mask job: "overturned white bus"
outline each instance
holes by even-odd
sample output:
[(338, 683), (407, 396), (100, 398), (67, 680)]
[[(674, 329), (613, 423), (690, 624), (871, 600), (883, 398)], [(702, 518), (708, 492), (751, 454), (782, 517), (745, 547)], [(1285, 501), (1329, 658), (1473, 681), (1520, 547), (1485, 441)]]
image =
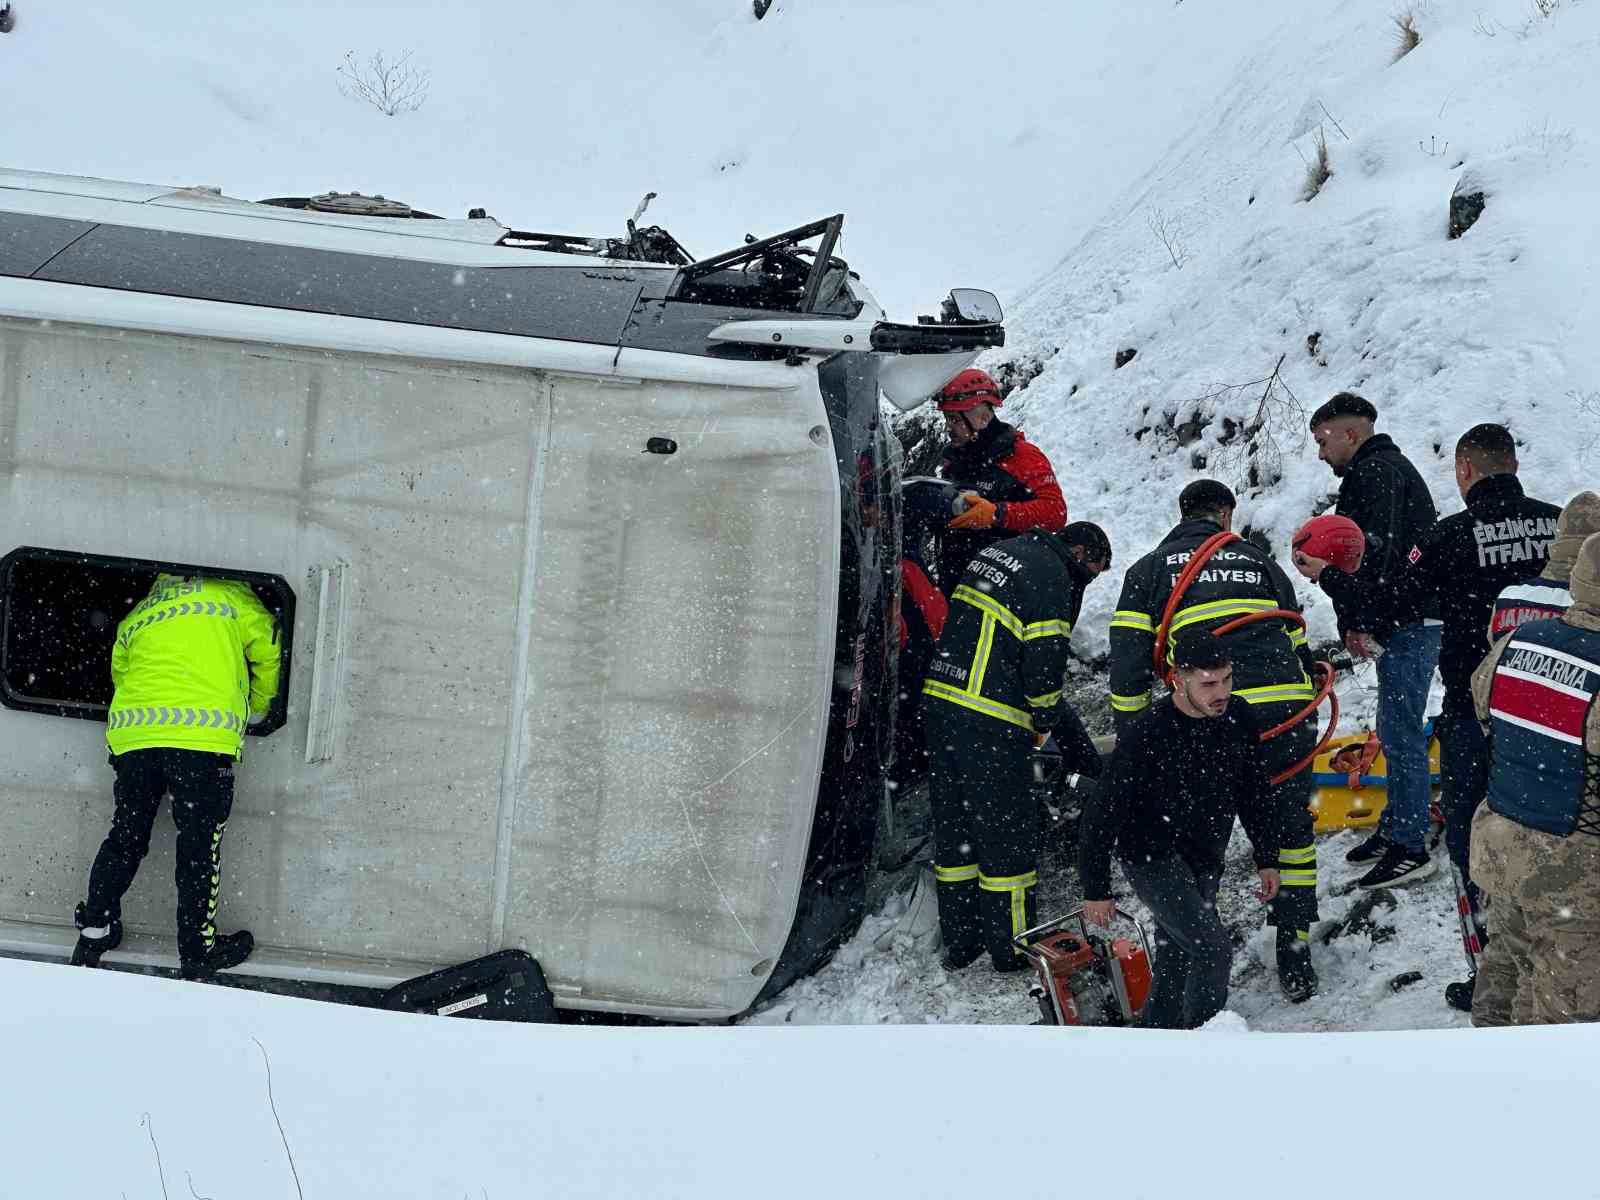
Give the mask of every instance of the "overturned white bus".
[[(892, 736), (897, 490), (878, 394), (910, 407), (1003, 335), (997, 313), (944, 323), (892, 325), (834, 250), (838, 217), (697, 262), (655, 227), (610, 240), (516, 232), (478, 213), (457, 222), (358, 195), (248, 202), (194, 190), (0, 171), (0, 814), (0, 952), (66, 957), (75, 938), (69, 919), (111, 807), (103, 728), (114, 627), (162, 569), (246, 579), (280, 617), (286, 683), (268, 721), (248, 740), (224, 861), (223, 922), (257, 934), (247, 974), (376, 988), (502, 947), (524, 947), (542, 963), (560, 1006), (705, 1021), (737, 1014), (818, 963), (858, 922)], [(124, 909), (130, 938), (107, 962), (173, 963), (171, 831), (165, 822)]]

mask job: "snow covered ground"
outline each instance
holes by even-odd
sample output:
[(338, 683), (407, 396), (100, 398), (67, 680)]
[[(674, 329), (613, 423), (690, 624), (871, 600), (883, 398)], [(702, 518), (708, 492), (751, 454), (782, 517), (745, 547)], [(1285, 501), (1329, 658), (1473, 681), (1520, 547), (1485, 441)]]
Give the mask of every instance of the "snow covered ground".
[[(1327, 1036), (1237, 1036), (1237, 1019), (1193, 1035), (1013, 1027), (632, 1029), (520, 1026), (398, 1015), (57, 965), (0, 962), (0, 1039), (7, 1065), (0, 1144), (0, 1197), (331, 1197), (480, 1198), (953, 1196), (994, 1190), (998, 1161), (1046, 1181), (1015, 1185), (1041, 1195), (1234, 1197), (1292, 1177), (1297, 1197), (1343, 1197), (1383, 1179), (1453, 1197), (1599, 1194), (1584, 1146), (1600, 1091), (1600, 1027)], [(1291, 1088), (1303, 1123), (1284, 1129), (1275, 1111)]]
[[(1236, 930), (1238, 939), (1228, 1012), (1242, 1029), (1282, 1032), (1466, 1028), (1469, 1017), (1448, 1007), (1441, 996), (1445, 985), (1466, 975), (1448, 873), (1382, 895), (1367, 923), (1346, 921), (1364, 894), (1341, 889), (1362, 871), (1341, 861), (1362, 834), (1347, 831), (1319, 840), (1323, 876), (1319, 890), (1321, 919), (1313, 934), (1313, 960), (1321, 979), (1321, 993), (1299, 1006), (1287, 1004), (1278, 990), (1272, 929), (1264, 928), (1246, 841), (1237, 833), (1219, 902), (1224, 921)], [(821, 972), (794, 985), (748, 1020), (755, 1024), (926, 1023), (1033, 1023), (1040, 1014), (1028, 991), (1033, 975), (999, 975), (984, 960), (957, 973), (943, 970), (936, 939), (908, 908), (916, 872), (908, 869), (883, 906)], [(1046, 854), (1040, 900), (1041, 919), (1069, 911), (1080, 901), (1069, 845), (1056, 845)], [(1117, 875), (1119, 903), (1149, 920)], [(1395, 984), (1413, 971), (1418, 978)]]

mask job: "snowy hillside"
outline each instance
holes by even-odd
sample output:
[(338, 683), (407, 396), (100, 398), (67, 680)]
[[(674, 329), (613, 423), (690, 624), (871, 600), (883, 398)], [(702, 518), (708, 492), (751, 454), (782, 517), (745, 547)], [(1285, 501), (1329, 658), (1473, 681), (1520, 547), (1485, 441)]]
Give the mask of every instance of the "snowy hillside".
[[(1049, 359), (1010, 408), (1059, 465), (1074, 516), (1105, 522), (1125, 565), (1176, 522), (1175, 495), (1189, 479), (1216, 473), (1241, 490), (1240, 521), (1263, 531), (1281, 554), (1296, 526), (1326, 505), (1337, 484), (1305, 434), (1305, 415), (1338, 390), (1358, 390), (1379, 407), (1380, 424), (1419, 465), (1444, 515), (1460, 509), (1452, 474), (1453, 441), (1477, 421), (1505, 422), (1519, 439), (1523, 481), (1529, 493), (1560, 504), (1596, 479), (1600, 433), (1600, 237), (1591, 215), (1600, 196), (1600, 6), (1564, 3), (1543, 16), (1524, 0), (1422, 3), (1408, 7), (1421, 43), (1400, 59), (1393, 4), (1321, 2), (1268, 17), (1233, 46), (1226, 78), (1176, 138), (1146, 142), (1139, 179), (1107, 200), (1096, 224), (1013, 308), (1009, 357)], [(1090, 589), (1079, 649), (1102, 651), (1117, 583)], [(1488, 195), (1485, 215), (1457, 241), (1448, 239), (1449, 200), (1456, 184)], [(1253, 460), (1237, 427), (1251, 423), (1280, 357), (1282, 385), (1274, 388)], [(1322, 139), (1332, 174), (1312, 200), (1301, 198)], [(1313, 637), (1333, 637), (1331, 607), (1308, 585), (1302, 595), (1314, 604)], [(1186, 2), (1172, 20), (1206, 23), (1213, 5)], [(1119, 371), (1113, 356), (1129, 347), (1138, 355)], [(1351, 723), (1369, 719), (1359, 702)]]

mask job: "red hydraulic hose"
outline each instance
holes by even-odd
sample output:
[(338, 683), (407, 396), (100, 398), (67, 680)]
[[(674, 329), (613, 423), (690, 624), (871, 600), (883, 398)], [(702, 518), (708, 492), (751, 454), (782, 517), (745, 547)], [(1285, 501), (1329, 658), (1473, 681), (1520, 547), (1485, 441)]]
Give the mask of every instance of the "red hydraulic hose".
[(1171, 676), (1166, 664), (1168, 635), (1172, 619), (1191, 585), (1208, 560), (1223, 546), (1240, 539), (1238, 534), (1224, 531), (1211, 536), (1196, 549), (1175, 582), (1156, 631), (1156, 638), (1153, 653), (1154, 670), (1157, 677), (1170, 684)]
[[(1210, 558), (1223, 546), (1242, 539), (1235, 533), (1225, 531), (1211, 536), (1196, 549), (1175, 582), (1158, 626), (1153, 654), (1155, 673), (1170, 686), (1173, 677), (1166, 664), (1168, 637), (1172, 620), (1193, 582)], [(1319, 660), (1314, 665), (1318, 677), (1317, 692), (1307, 705), (1284, 721), (1260, 734), (1258, 740), (1265, 742), (1290, 730), (1312, 716), (1324, 699), (1330, 703), (1330, 718), (1326, 730), (1308, 754), (1269, 780), (1275, 787), (1310, 765), (1332, 739), (1339, 717), (1339, 702), (1333, 691), (1334, 670), (1331, 663)], [(1245, 614), (1211, 630), (1214, 636), (1222, 636), (1255, 622), (1271, 619), (1289, 621), (1304, 631), (1306, 624), (1303, 615), (1286, 609), (1275, 609)]]

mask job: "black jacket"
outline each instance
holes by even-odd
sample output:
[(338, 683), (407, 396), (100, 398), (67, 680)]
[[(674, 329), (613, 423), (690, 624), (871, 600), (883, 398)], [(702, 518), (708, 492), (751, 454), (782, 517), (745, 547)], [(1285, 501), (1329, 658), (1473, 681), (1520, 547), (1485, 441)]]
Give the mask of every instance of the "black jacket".
[[(1438, 520), (1436, 506), (1418, 470), (1386, 434), (1376, 434), (1362, 444), (1344, 470), (1335, 512), (1356, 522), (1367, 538), (1367, 549), (1356, 578), (1364, 587), (1380, 588), (1397, 578), (1408, 568), (1408, 556)], [(1365, 625), (1361, 611), (1347, 611), (1336, 604), (1340, 636), (1353, 629), (1379, 633)]]
[(1054, 728), (1066, 706), (1062, 698), (1071, 629), (1081, 608), (1083, 589), (1093, 576), (1074, 559), (1058, 535), (1035, 531), (987, 546), (974, 557), (953, 592), (949, 613), (923, 688), (926, 700), (954, 705), (968, 713), (1030, 731), (1041, 732)]
[(1198, 872), (1220, 872), (1236, 814), (1251, 841), (1257, 868), (1276, 867), (1282, 836), (1250, 705), (1235, 695), (1223, 716), (1197, 719), (1180, 712), (1171, 696), (1158, 702), (1119, 737), (1108, 779), (1088, 802), (1080, 828), (1079, 865), (1085, 900), (1111, 897), (1110, 859), (1113, 849), (1124, 862), (1142, 863), (1176, 855)]
[[(1118, 735), (1148, 708), (1155, 675), (1152, 658), (1156, 630), (1177, 578), (1194, 551), (1222, 528), (1211, 520), (1195, 519), (1177, 524), (1156, 549), (1129, 567), (1111, 625), (1110, 691)], [(1222, 547), (1199, 573), (1173, 618), (1168, 636), (1189, 628), (1210, 629), (1248, 613), (1279, 608), (1299, 612), (1301, 607), (1291, 582), (1269, 554), (1243, 539)], [(1304, 630), (1284, 620), (1264, 620), (1225, 635), (1233, 658), (1235, 695), (1251, 703), (1309, 702), (1314, 694)]]
[(1560, 508), (1526, 496), (1516, 475), (1501, 474), (1478, 481), (1466, 498), (1466, 509), (1437, 522), (1424, 537), (1410, 566), (1389, 586), (1378, 587), (1330, 566), (1320, 574), (1319, 583), (1339, 610), (1368, 613), (1379, 634), (1430, 617), (1443, 623), (1439, 669), (1445, 688), (1444, 712), (1456, 715), (1472, 715), (1471, 675), (1485, 655), (1485, 631), (1501, 589), (1539, 575), (1547, 561)]

